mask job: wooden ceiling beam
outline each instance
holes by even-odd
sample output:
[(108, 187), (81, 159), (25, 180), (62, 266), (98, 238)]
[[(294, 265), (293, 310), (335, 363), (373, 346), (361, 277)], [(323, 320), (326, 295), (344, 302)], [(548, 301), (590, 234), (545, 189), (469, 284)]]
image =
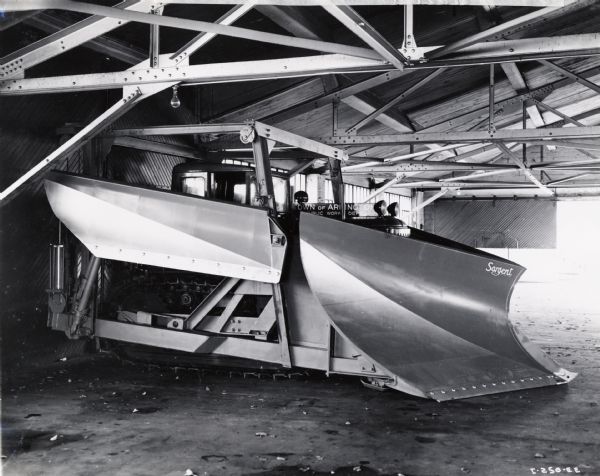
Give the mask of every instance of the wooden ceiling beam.
[(316, 40), (327, 38), (327, 34), (324, 25), (319, 24), (317, 19), (313, 16), (309, 16), (301, 7), (295, 6), (265, 5), (257, 5), (255, 9), (282, 28), (295, 36), (303, 38), (308, 38)]
[(580, 75), (574, 73), (556, 64), (546, 60), (540, 60), (540, 63), (545, 66), (558, 72), (563, 75), (580, 84), (587, 87), (592, 90), (598, 94), (600, 94), (600, 86), (588, 80)]

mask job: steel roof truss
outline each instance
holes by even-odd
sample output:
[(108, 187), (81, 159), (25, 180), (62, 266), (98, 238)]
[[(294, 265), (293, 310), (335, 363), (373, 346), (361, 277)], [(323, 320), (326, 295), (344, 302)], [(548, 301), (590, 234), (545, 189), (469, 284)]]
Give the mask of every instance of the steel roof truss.
[(342, 5), (337, 5), (330, 3), (322, 6), (327, 11), (357, 36), (374, 49), (381, 57), (401, 71), (408, 59), (401, 53), (373, 28), (366, 20), (350, 7)]

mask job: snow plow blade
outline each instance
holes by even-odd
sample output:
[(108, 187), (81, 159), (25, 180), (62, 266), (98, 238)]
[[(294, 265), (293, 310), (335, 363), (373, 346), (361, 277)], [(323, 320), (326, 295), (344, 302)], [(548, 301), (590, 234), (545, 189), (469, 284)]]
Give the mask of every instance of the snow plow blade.
[(509, 300), (516, 282), (525, 269), (515, 263), (458, 243), (414, 229), (408, 238), (306, 213), (302, 213), (300, 221), (300, 244), (302, 263), (310, 288), (328, 315), (335, 329), (395, 379), (386, 385), (406, 392), (440, 401), (567, 383), (577, 375), (560, 367), (512, 326), (508, 318)]
[(63, 173), (52, 172), (45, 181), (46, 192), (53, 212), (90, 251), (97, 257), (222, 276), (276, 283), (281, 279), (286, 243), (284, 234), (269, 216), (267, 210), (142, 187), (129, 185)]
[[(238, 357), (290, 367), (302, 367), (365, 377), (375, 386), (384, 385), (406, 393), (440, 401), (566, 383), (576, 376), (557, 364), (513, 328), (508, 318), (509, 302), (514, 286), (525, 269), (510, 261), (413, 228), (407, 237), (372, 228), (380, 222), (364, 219), (351, 223), (301, 212), (299, 223), (285, 230), (291, 235), (289, 255), (286, 261), (287, 235), (267, 209), (62, 173), (50, 173), (45, 183), (48, 199), (55, 214), (95, 257), (227, 277), (185, 313), (133, 309), (96, 319), (94, 330), (98, 337), (191, 352)], [(64, 331), (72, 316), (58, 311), (52, 314), (53, 328)]]

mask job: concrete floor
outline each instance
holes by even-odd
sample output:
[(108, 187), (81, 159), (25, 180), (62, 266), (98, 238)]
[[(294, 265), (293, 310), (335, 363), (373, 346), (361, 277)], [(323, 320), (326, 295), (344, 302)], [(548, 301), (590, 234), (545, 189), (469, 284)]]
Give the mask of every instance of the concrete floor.
[(581, 374), (570, 386), (546, 388), (438, 404), (390, 391), (381, 393), (363, 388), (356, 379), (313, 376), (280, 381), (186, 371), (151, 369), (141, 365), (124, 365), (109, 354), (69, 359), (14, 376), (4, 368), (2, 413), (3, 465), (4, 475), (140, 475), (183, 476), (188, 468), (199, 475), (367, 474), (404, 475), (518, 475), (559, 473), (600, 474), (600, 307), (596, 290), (573, 283), (520, 283), (513, 299), (511, 317), (528, 335), (564, 366)]

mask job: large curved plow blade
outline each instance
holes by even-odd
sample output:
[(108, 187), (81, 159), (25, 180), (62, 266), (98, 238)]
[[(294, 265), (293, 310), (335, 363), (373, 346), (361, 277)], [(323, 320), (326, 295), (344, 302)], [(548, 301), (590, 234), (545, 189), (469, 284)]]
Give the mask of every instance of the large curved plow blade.
[(47, 196), (54, 213), (93, 254), (99, 257), (216, 275), (277, 283), (281, 277), (286, 246), (284, 234), (269, 217), (267, 210), (211, 200), (180, 194), (56, 172), (49, 174), (45, 184)]
[(495, 256), (415, 230), (409, 239), (339, 221), (303, 213), (300, 222), (301, 253), (303, 266), (311, 289), (329, 316), (334, 327), (368, 357), (394, 377), (395, 381), (388, 385), (406, 392), (439, 400), (458, 398), (565, 383), (576, 375), (560, 367), (513, 328), (508, 319), (509, 299), (516, 281), (525, 270), (519, 265)]

